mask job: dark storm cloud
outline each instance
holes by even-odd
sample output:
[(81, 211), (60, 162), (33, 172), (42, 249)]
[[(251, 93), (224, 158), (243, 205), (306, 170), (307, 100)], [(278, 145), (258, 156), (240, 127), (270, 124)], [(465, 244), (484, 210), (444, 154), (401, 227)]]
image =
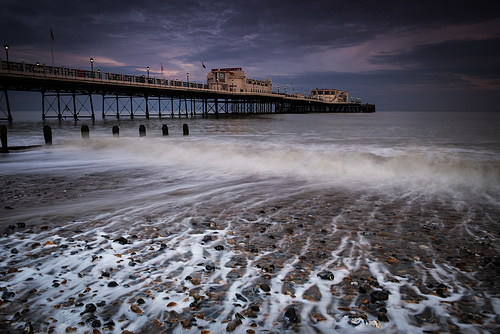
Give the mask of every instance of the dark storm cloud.
[[(49, 0), (42, 2), (30, 0), (4, 0), (0, 14), (0, 42), (9, 43), (12, 58), (31, 62), (40, 61), (50, 64), (50, 26), (55, 34), (54, 49), (56, 66), (89, 67), (88, 59), (93, 56), (96, 66), (105, 71), (140, 74), (150, 65), (152, 75), (160, 75), (160, 63), (164, 65), (166, 78), (182, 77), (189, 71), (193, 79), (202, 80), (201, 61), (205, 62), (208, 69), (229, 66), (244, 67), (250, 77), (271, 77), (276, 84), (293, 82), (298, 91), (306, 91), (318, 85), (348, 90), (365, 95), (365, 100), (380, 98), (383, 104), (392, 100), (383, 96), (403, 87), (410, 95), (412, 85), (420, 92), (431, 82), (433, 91), (455, 87), (458, 93), (471, 87), (488, 89), (493, 97), (498, 95), (499, 15), (491, 6), (491, 1), (367, 1), (199, 1), (195, 0), (173, 1), (116, 1)], [(493, 98), (489, 104), (498, 106), (498, 98)]]

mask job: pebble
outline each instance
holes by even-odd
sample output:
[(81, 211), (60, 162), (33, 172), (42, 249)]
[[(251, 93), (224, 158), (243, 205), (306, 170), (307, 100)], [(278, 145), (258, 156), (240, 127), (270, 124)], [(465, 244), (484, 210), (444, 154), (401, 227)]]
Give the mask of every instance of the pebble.
[(373, 291), (370, 295), (372, 300), (372, 302), (388, 300), (389, 295), (386, 291), (380, 290), (375, 290), (377, 291)]
[(326, 272), (322, 272), (317, 275), (319, 277), (324, 280), (334, 280), (334, 274), (328, 271), (324, 271)]
[(125, 245), (129, 243), (127, 239), (123, 237), (121, 237), (119, 238), (114, 240), (114, 242), (117, 242), (122, 245)]
[(295, 307), (291, 306), (290, 308), (289, 306), (285, 312), (284, 316), (287, 321), (292, 323), (296, 323), (300, 322), (299, 316), (297, 315)]
[(227, 332), (231, 332), (235, 330), (237, 326), (241, 325), (242, 324), (242, 320), (238, 318), (233, 320), (227, 325), (226, 330)]

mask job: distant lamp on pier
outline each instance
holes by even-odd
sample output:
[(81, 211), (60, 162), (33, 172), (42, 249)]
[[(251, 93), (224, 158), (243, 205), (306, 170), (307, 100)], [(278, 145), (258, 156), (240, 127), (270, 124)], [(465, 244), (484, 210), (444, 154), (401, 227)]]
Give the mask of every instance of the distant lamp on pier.
[(189, 72), (186, 73), (187, 81), (187, 85), (189, 89)]
[(279, 95), (279, 85), (277, 85), (277, 91)]
[(150, 68), (148, 65), (147, 70), (147, 74), (148, 82), (149, 84), (149, 76)]
[(8, 52), (9, 48), (8, 44), (5, 44), (4, 46), (6, 54), (6, 58), (8, 70), (10, 73), (10, 68), (9, 59)]
[(94, 78), (94, 74), (93, 67), (94, 59), (92, 58), (90, 58), (91, 70), (91, 77)]

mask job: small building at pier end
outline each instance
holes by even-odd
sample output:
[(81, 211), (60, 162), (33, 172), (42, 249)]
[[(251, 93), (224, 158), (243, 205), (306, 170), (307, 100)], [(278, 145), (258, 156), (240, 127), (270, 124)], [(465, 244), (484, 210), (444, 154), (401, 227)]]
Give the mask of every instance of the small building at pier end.
[(237, 92), (246, 92), (267, 93), (272, 94), (272, 83), (271, 79), (267, 78), (264, 81), (260, 80), (247, 78), (246, 73), (240, 68), (222, 68), (220, 69), (212, 69), (210, 73), (207, 74), (207, 83), (209, 89), (218, 91)]
[(344, 103), (349, 102), (348, 92), (342, 91), (335, 89), (320, 89), (316, 88), (315, 90), (311, 90), (311, 98), (313, 99), (334, 103)]

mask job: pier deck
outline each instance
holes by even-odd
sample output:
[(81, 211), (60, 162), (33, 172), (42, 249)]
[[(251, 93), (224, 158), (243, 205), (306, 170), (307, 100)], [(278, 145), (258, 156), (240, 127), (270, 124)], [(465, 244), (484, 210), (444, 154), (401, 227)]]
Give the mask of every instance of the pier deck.
[(375, 106), (371, 104), (362, 104), (358, 102), (330, 103), (303, 96), (279, 93), (243, 92), (222, 91), (217, 89), (210, 89), (204, 84), (174, 80), (170, 80), (131, 75), (117, 74), (32, 64), (13, 62), (5, 62), (0, 60), (0, 120), (13, 120), (7, 91), (21, 91), (40, 92), (42, 96), (42, 119), (51, 118), (88, 118), (95, 119), (93, 95), (102, 96), (102, 117), (154, 117), (207, 115), (224, 113), (229, 114), (276, 113), (310, 113), (314, 112), (339, 113), (375, 112)]

